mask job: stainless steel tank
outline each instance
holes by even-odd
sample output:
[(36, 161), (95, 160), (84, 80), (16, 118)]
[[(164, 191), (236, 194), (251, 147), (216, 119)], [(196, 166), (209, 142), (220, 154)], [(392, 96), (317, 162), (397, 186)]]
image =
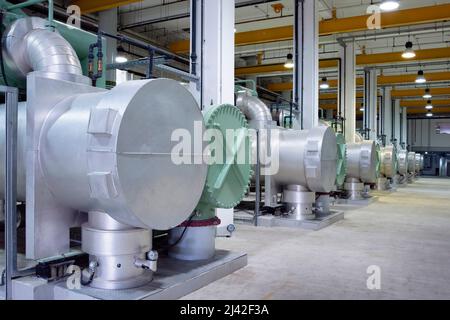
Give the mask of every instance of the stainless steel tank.
[(409, 152), (408, 155), (408, 172), (411, 173), (415, 173), (416, 171), (416, 153), (414, 152)]
[[(271, 160), (278, 160), (278, 170), (271, 176), (277, 185), (285, 186), (296, 185), (307, 187), (309, 191), (316, 192), (328, 193), (334, 188), (336, 176), (336, 171), (337, 147), (336, 136), (332, 128), (322, 126), (307, 130), (291, 130), (280, 128), (272, 129), (270, 144), (271, 151), (269, 153), (267, 143), (266, 134), (262, 134), (261, 139), (262, 144), (260, 154), (274, 156)], [(253, 154), (256, 155), (256, 142), (253, 140)], [(276, 129), (277, 134), (273, 133)]]
[(377, 179), (377, 154), (376, 145), (374, 141), (366, 140), (361, 142), (347, 144), (347, 179), (354, 179), (359, 180), (364, 183), (375, 183)]
[(398, 163), (397, 154), (396, 150), (394, 146), (389, 146), (381, 148), (381, 174), (385, 176), (387, 178), (394, 178), (397, 173), (398, 169), (397, 170)]
[(422, 158), (421, 154), (417, 153), (416, 152), (415, 159), (416, 159), (415, 170), (416, 173), (420, 173), (420, 172), (422, 169)]
[[(175, 81), (165, 79), (124, 83), (110, 91), (72, 96), (60, 102), (47, 117), (41, 136), (40, 156), (42, 172), (53, 195), (61, 205), (84, 212), (97, 211), (106, 212), (117, 221), (130, 226), (141, 228), (166, 230), (176, 226), (188, 218), (198, 203), (203, 190), (208, 167), (204, 161), (194, 161), (190, 164), (175, 165), (171, 158), (176, 142), (172, 141), (172, 133), (179, 128), (193, 135), (195, 122), (204, 128), (202, 115), (192, 95)], [(26, 103), (19, 103), (18, 115), (18, 200), (25, 201), (26, 172), (25, 165), (26, 143)], [(5, 141), (4, 108), (0, 109), (0, 181), (4, 181), (4, 145)], [(4, 194), (4, 184), (0, 182), (0, 194)], [(202, 153), (192, 156), (198, 160), (202, 157)]]
[(408, 155), (408, 151), (404, 150), (400, 150), (398, 153), (398, 173), (403, 176), (408, 174), (409, 165), (408, 161), (409, 159)]

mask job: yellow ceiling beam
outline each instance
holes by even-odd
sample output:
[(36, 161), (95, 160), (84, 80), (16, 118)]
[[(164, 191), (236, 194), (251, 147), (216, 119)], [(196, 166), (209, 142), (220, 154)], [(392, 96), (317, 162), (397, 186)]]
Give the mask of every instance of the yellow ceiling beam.
[[(402, 57), (402, 52), (396, 52), (394, 53), (385, 53), (366, 55), (358, 55), (356, 59), (356, 63), (361, 66), (368, 65), (402, 62), (406, 62)], [(235, 75), (238, 76), (256, 74), (278, 73), (285, 72), (291, 71), (285, 68), (283, 63), (278, 64), (271, 64), (236, 68)], [(432, 49), (416, 50), (416, 58), (409, 60), (418, 60), (422, 61), (429, 60), (435, 60), (450, 59), (450, 47), (447, 48), (440, 48)], [(321, 69), (337, 67), (337, 60), (323, 60), (318, 62)]]
[[(407, 108), (413, 107), (411, 108), (418, 107), (423, 107), (423, 108), (427, 105), (427, 101), (425, 100), (403, 100), (400, 102), (400, 106), (403, 107), (409, 107)], [(448, 99), (444, 100), (432, 100), (432, 105), (435, 106), (450, 106), (450, 100)]]
[[(408, 97), (419, 96), (423, 96), (425, 92), (425, 89), (408, 89), (406, 90), (392, 90), (391, 95), (395, 98)], [(430, 92), (433, 96), (446, 95), (450, 95), (450, 88), (430, 88)]]
[[(436, 107), (431, 111), (433, 114), (437, 114), (446, 113), (450, 114), (450, 106), (446, 106), (448, 107)], [(409, 109), (408, 110), (408, 114), (424, 114), (429, 112), (430, 111), (423, 108), (418, 109), (413, 108)]]
[(71, 3), (80, 7), (82, 13), (90, 13), (102, 11), (138, 2), (142, 2), (144, 0), (72, 0)]
[[(387, 28), (444, 21), (450, 20), (450, 4), (443, 4), (432, 6), (424, 7), (387, 12), (381, 14), (381, 28)], [(293, 40), (293, 26), (284, 26), (280, 27), (237, 33), (235, 35), (235, 42), (236, 46), (241, 46), (253, 44), (266, 43), (288, 40)], [(320, 22), (320, 27), (319, 31), (320, 35), (326, 35), (350, 32), (367, 31), (367, 21), (370, 15), (363, 15), (353, 17), (324, 20)], [(169, 46), (170, 50), (178, 53), (189, 52), (190, 40), (181, 40), (173, 43)], [(87, 0), (79, 0), (88, 2)]]
[[(414, 83), (417, 76), (414, 74), (410, 75), (400, 75), (384, 76), (382, 75), (378, 77), (378, 85), (391, 85), (407, 83)], [(425, 73), (426, 80), (430, 82), (439, 81), (450, 81), (450, 72), (437, 72), (435, 73)], [(273, 83), (268, 85), (267, 88), (269, 90), (278, 92), (287, 91), (291, 91), (293, 88), (293, 82), (286, 82), (284, 83)], [(332, 79), (328, 81), (331, 88), (337, 88), (337, 80)], [(357, 86), (361, 86), (365, 83), (363, 78), (357, 78), (356, 81)]]

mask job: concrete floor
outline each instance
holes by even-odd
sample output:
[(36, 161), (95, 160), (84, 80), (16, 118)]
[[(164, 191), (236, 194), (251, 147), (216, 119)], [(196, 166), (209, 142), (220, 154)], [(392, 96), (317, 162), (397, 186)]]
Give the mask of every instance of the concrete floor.
[[(399, 188), (398, 192), (380, 196), (379, 201), (367, 207), (347, 212), (344, 220), (320, 231), (308, 231), (300, 229), (267, 228), (257, 228), (239, 225), (232, 239), (218, 239), (217, 248), (248, 252), (249, 262), (247, 267), (185, 297), (185, 299), (342, 299), (450, 299), (450, 179), (421, 179), (415, 183), (404, 188)], [(381, 267), (381, 290), (370, 291), (367, 287), (367, 268), (372, 265)]]

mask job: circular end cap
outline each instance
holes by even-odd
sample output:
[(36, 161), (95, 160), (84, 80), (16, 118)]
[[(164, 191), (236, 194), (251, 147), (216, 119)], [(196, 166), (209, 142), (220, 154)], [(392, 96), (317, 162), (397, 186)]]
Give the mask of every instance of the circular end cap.
[(214, 207), (223, 208), (232, 208), (236, 206), (241, 202), (248, 190), (252, 172), (251, 168), (250, 153), (251, 144), (246, 120), (241, 111), (234, 106), (230, 105), (222, 105), (211, 107), (204, 116), (209, 142), (208, 148), (211, 156), (208, 171), (205, 188), (200, 203), (207, 203)]
[(367, 183), (375, 183), (378, 177), (379, 171), (379, 155), (375, 141), (366, 140), (360, 143), (360, 178), (362, 182)]
[(198, 105), (191, 93), (176, 81), (165, 79), (128, 82), (113, 89), (108, 99), (101, 103), (105, 105), (125, 104), (118, 133), (116, 150), (117, 158), (117, 172), (126, 207), (132, 216), (149, 228), (159, 230), (166, 230), (176, 227), (192, 214), (201, 196), (207, 173), (207, 165), (203, 160), (203, 150), (196, 150), (194, 140), (199, 138), (194, 135), (198, 128), (204, 131), (203, 117)]
[(334, 186), (336, 181), (337, 166), (336, 168), (337, 156), (337, 142), (335, 133), (331, 127), (320, 126), (309, 130), (306, 146), (305, 155), (305, 173), (309, 189), (315, 192), (330, 193)]

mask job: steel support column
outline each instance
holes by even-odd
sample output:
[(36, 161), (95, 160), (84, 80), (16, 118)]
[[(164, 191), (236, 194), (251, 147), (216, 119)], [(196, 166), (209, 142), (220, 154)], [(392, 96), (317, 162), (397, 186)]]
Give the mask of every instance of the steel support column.
[[(191, 72), (200, 78), (200, 82), (190, 82), (191, 89), (203, 111), (212, 106), (222, 104), (234, 104), (235, 51), (234, 40), (235, 8), (235, 0), (191, 0), (191, 13), (196, 13), (191, 15), (191, 39), (193, 39), (191, 47)], [(216, 214), (222, 222), (218, 227), (217, 235), (229, 235), (227, 227), (233, 224), (234, 209), (217, 209)]]
[(396, 99), (393, 106), (394, 110), (393, 115), (393, 123), (394, 139), (397, 145), (397, 146), (401, 146), (401, 115), (400, 100)]
[(401, 130), (402, 134), (401, 135), (401, 140), (400, 144), (406, 148), (408, 147), (408, 129), (407, 120), (408, 110), (406, 107), (402, 107), (401, 114), (402, 118), (401, 125), (402, 123)]
[(195, 40), (195, 47), (192, 43), (191, 52), (191, 66), (195, 74), (201, 78), (200, 86), (193, 82), (191, 85), (198, 93), (197, 99), (203, 110), (208, 109), (209, 106), (234, 102), (234, 44), (235, 0), (191, 0), (191, 8), (195, 9), (196, 15), (191, 15), (191, 38)]
[(348, 143), (355, 143), (356, 123), (356, 77), (355, 62), (356, 64), (355, 45), (354, 41), (348, 43), (340, 43), (339, 51), (342, 63), (340, 65), (340, 69), (339, 71), (341, 75), (342, 83), (339, 83), (339, 91), (340, 107), (343, 113), (342, 115), (345, 119), (345, 136)]
[[(118, 17), (117, 8), (113, 8), (106, 11), (101, 11), (99, 14), (99, 29), (107, 33), (115, 35), (117, 34), (118, 21)], [(106, 40), (106, 55), (105, 53), (106, 60), (104, 61), (105, 65), (114, 64), (117, 54), (117, 40), (109, 37), (107, 37)], [(112, 70), (106, 70), (106, 82), (107, 86), (115, 85), (116, 79), (116, 70), (114, 69)]]
[(372, 140), (377, 140), (377, 124), (378, 106), (377, 83), (377, 70), (373, 69), (365, 69), (364, 94), (365, 107), (364, 118), (364, 128), (367, 129), (367, 133), (366, 138)]
[(388, 145), (392, 144), (393, 136), (393, 109), (392, 92), (392, 88), (390, 87), (385, 87), (383, 90), (383, 95), (384, 101), (383, 106), (383, 110), (382, 114), (383, 114), (382, 120), (384, 129), (382, 133), (386, 136), (386, 144)]
[[(319, 97), (318, 85), (319, 79), (319, 25), (317, 1), (313, 0), (295, 0), (294, 33), (295, 69), (294, 70), (294, 102), (301, 106), (300, 110), (303, 110), (303, 129), (310, 129), (318, 125)], [(297, 114), (296, 118), (300, 121), (301, 117)]]

